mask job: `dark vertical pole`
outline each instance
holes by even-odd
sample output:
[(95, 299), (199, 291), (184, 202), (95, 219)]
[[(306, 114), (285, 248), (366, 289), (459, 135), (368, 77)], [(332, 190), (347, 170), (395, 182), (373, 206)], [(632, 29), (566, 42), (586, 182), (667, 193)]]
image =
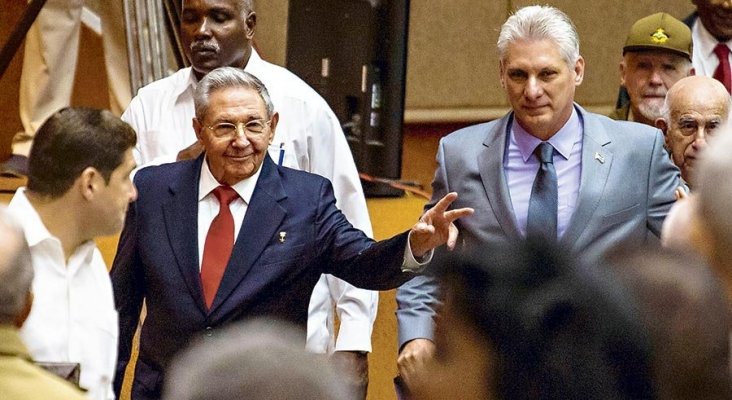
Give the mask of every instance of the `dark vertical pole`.
[(40, 12), (42, 8), (45, 4), (47, 0), (32, 0), (25, 10), (18, 24), (11, 34), (8, 40), (0, 52), (0, 79), (10, 64), (15, 54), (25, 38), (28, 31)]

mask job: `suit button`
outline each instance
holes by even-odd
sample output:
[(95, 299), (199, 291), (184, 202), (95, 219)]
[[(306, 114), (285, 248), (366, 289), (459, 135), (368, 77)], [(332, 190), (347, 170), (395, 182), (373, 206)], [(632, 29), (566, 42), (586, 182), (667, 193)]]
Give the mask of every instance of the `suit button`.
[(205, 336), (210, 337), (214, 336), (213, 335), (213, 328), (209, 326), (205, 328)]

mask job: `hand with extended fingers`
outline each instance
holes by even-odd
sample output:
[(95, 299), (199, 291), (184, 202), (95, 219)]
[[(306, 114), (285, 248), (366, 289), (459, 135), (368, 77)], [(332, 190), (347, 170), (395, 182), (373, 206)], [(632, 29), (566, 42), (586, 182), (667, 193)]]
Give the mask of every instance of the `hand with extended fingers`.
[(421, 217), (418, 223), (413, 226), (410, 233), (410, 245), (412, 252), (415, 257), (420, 257), (436, 247), (446, 243), (450, 251), (454, 248), (457, 240), (458, 232), (457, 227), (452, 223), (459, 218), (472, 215), (474, 211), (472, 208), (463, 208), (452, 210), (448, 210), (449, 206), (456, 200), (458, 196), (456, 192), (451, 192), (438, 201), (433, 207), (425, 212)]

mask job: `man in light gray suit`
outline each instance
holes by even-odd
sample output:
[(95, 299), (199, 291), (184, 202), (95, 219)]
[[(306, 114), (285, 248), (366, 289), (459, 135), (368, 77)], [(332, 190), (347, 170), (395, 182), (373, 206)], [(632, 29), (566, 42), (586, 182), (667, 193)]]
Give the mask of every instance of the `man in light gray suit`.
[[(453, 207), (474, 207), (474, 214), (457, 222), (460, 233), (458, 244), (468, 248), (489, 244), (498, 245), (537, 235), (556, 240), (579, 255), (596, 261), (612, 247), (623, 245), (641, 245), (657, 241), (663, 220), (675, 200), (674, 191), (680, 184), (679, 173), (663, 148), (664, 140), (659, 130), (641, 124), (613, 120), (586, 111), (574, 102), (575, 89), (582, 83), (585, 63), (579, 52), (577, 32), (571, 20), (561, 10), (546, 6), (530, 6), (519, 10), (503, 24), (497, 44), (500, 62), (500, 79), (513, 110), (501, 119), (459, 130), (441, 140), (437, 156), (438, 165), (433, 182), (433, 196), (427, 208), (447, 193), (454, 191), (461, 194)], [(398, 363), (400, 374), (408, 386), (420, 385), (420, 371), (434, 352), (432, 319), (438, 302), (437, 286), (427, 277), (418, 277), (402, 286), (397, 292), (400, 352)]]

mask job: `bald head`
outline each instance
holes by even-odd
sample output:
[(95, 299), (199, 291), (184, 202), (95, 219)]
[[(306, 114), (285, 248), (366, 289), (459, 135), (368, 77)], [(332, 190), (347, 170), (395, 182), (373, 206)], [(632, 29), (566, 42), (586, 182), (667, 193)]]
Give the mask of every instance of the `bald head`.
[(0, 305), (0, 325), (10, 325), (14, 324), (19, 327), (27, 315), (30, 304), (30, 295), (33, 273), (29, 249), (22, 230), (6, 211), (4, 207), (0, 207), (0, 257)]
[(663, 116), (656, 120), (656, 126), (664, 132), (666, 145), (671, 154), (673, 161), (680, 169), (682, 177), (687, 183), (692, 184), (694, 165), (698, 162), (698, 158), (701, 152), (706, 147), (708, 138), (714, 135), (726, 121), (730, 110), (730, 97), (723, 85), (713, 78), (702, 76), (692, 76), (681, 79), (674, 84), (667, 94), (663, 109)]

